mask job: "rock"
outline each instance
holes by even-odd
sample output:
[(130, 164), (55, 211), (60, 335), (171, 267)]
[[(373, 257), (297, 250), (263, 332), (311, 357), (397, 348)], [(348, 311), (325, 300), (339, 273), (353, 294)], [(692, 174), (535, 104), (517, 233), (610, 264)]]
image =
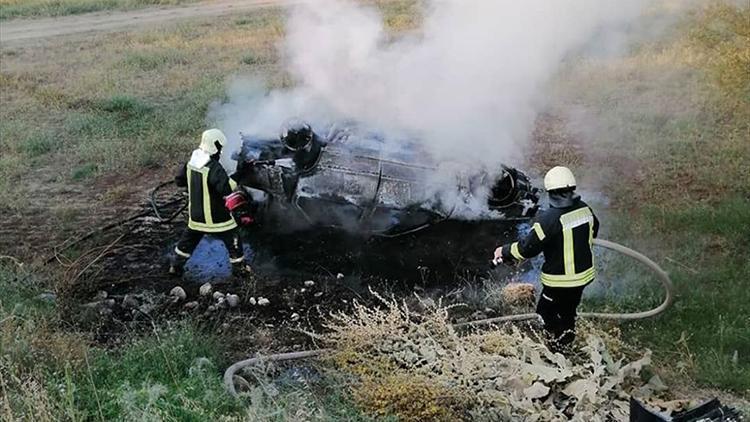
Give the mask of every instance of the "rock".
[(206, 283), (202, 285), (201, 285), (199, 289), (199, 294), (202, 296), (207, 296), (211, 294), (212, 290), (212, 286), (210, 283)]
[(121, 305), (124, 308), (137, 308), (139, 304), (138, 302), (132, 294), (127, 294), (123, 297)]
[(172, 296), (176, 301), (180, 301), (186, 299), (187, 295), (185, 291), (182, 287), (178, 286), (175, 286), (170, 292), (170, 296)]
[(138, 310), (142, 313), (148, 315), (155, 309), (155, 306), (153, 304), (147, 303), (138, 307)]
[(300, 319), (300, 315), (299, 314), (295, 312), (290, 317), (291, 321), (294, 322)]
[(255, 306), (257, 302), (256, 301), (255, 297), (250, 297), (248, 301), (250, 304), (251, 305)]
[(322, 296), (323, 294), (323, 292), (317, 292), (314, 294), (314, 298), (315, 296), (316, 298)]
[(301, 288), (300, 291), (302, 293), (304, 293), (308, 290), (305, 288)]
[(38, 300), (49, 303), (54, 303), (56, 300), (56, 294), (50, 292), (46, 292), (38, 295), (36, 298)]
[(221, 291), (217, 291), (213, 293), (213, 296), (214, 300), (219, 300), (217, 299), (221, 298), (225, 297), (224, 293), (220, 292)]
[(239, 296), (234, 294), (231, 294), (226, 296), (226, 303), (230, 306), (228, 307), (233, 308), (239, 305), (240, 300)]
[(216, 308), (222, 308), (227, 307), (226, 298), (227, 297), (222, 297), (218, 299), (216, 303)]
[(344, 274), (340, 273), (339, 272), (336, 276), (337, 279), (340, 280), (344, 278), (345, 277)]
[(207, 308), (207, 312), (213, 312), (217, 309), (215, 305), (211, 305)]
[(106, 308), (114, 306), (116, 300), (112, 299), (105, 299), (107, 300), (102, 300), (90, 302), (81, 305), (82, 307), (89, 308)]
[(315, 285), (315, 282), (312, 280), (308, 280), (304, 282), (304, 285), (307, 287), (311, 287)]
[(263, 297), (259, 297), (257, 300), (257, 304), (260, 306), (265, 306), (269, 304), (270, 304), (270, 300), (267, 299)]
[(194, 309), (198, 307), (199, 303), (196, 301), (192, 301), (184, 304), (184, 308), (189, 309)]
[(101, 301), (107, 298), (108, 297), (108, 293), (109, 292), (101, 290), (103, 291), (98, 291), (95, 297), (95, 300)]

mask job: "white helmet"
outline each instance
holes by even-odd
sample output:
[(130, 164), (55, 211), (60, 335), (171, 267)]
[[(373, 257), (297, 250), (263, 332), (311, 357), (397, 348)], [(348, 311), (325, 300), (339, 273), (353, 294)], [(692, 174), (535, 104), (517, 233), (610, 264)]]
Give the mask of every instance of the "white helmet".
[(213, 155), (219, 152), (217, 145), (217, 142), (223, 148), (226, 144), (226, 138), (222, 131), (218, 129), (210, 129), (203, 132), (199, 148), (208, 154)]
[(544, 181), (545, 189), (548, 191), (567, 188), (576, 188), (576, 181), (573, 174), (569, 168), (560, 166), (556, 166), (549, 170), (545, 176)]

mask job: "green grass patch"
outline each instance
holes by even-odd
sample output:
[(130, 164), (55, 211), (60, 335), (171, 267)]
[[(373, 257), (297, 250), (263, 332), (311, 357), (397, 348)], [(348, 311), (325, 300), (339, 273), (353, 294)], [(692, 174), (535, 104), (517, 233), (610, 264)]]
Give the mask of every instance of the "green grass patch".
[(85, 419), (162, 420), (215, 420), (222, 415), (232, 414), (239, 409), (239, 403), (226, 394), (221, 383), (219, 367), (224, 365), (221, 355), (220, 339), (199, 332), (186, 325), (156, 331), (148, 336), (134, 341), (119, 353), (96, 351), (90, 359), (90, 368), (77, 379), (76, 404)]
[(150, 71), (164, 68), (165, 67), (181, 65), (188, 65), (189, 63), (187, 56), (183, 51), (175, 48), (169, 48), (158, 50), (137, 50), (129, 52), (122, 62), (127, 66), (143, 71)]
[(79, 181), (93, 177), (97, 173), (98, 167), (96, 164), (91, 163), (87, 163), (78, 166), (73, 169), (71, 173), (71, 178), (76, 181)]
[(223, 81), (207, 78), (197, 82), (183, 92), (163, 98), (149, 100), (128, 95), (118, 95), (94, 102), (92, 107), (69, 112), (65, 124), (65, 135), (74, 145), (75, 155), (84, 163), (95, 163), (99, 171), (121, 172), (129, 169), (158, 166), (172, 161), (179, 154), (183, 155), (193, 147), (206, 124), (206, 112), (210, 103), (223, 93)]
[(4, 20), (25, 17), (38, 17), (72, 15), (105, 10), (127, 10), (159, 5), (175, 5), (194, 2), (198, 0), (0, 0), (0, 20)]
[(53, 150), (55, 145), (55, 140), (51, 135), (41, 134), (43, 135), (38, 135), (31, 138), (21, 145), (21, 149), (26, 156), (32, 158), (47, 154)]
[(259, 65), (266, 63), (266, 59), (262, 56), (252, 52), (247, 54), (242, 57), (241, 62), (246, 65), (254, 66)]
[(121, 119), (126, 119), (142, 117), (146, 115), (151, 111), (151, 107), (138, 99), (130, 96), (122, 95), (118, 95), (102, 101), (99, 103), (98, 107), (103, 111), (114, 114)]
[(655, 320), (641, 323), (631, 329), (632, 334), (654, 349), (664, 361), (676, 362), (699, 381), (712, 386), (732, 389), (741, 392), (750, 389), (750, 332), (747, 328), (750, 321), (750, 291), (745, 287), (750, 275), (750, 254), (746, 246), (750, 240), (750, 202), (746, 198), (730, 198), (713, 205), (701, 204), (676, 210), (652, 209), (643, 218), (655, 228), (653, 235), (668, 238), (675, 246), (671, 253), (676, 261), (682, 263), (671, 271), (677, 294), (677, 302), (665, 315)]

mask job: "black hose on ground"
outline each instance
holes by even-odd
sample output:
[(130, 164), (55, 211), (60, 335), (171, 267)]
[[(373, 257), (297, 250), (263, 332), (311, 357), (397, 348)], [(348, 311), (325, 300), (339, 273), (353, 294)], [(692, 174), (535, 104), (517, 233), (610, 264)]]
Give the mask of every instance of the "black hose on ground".
[[(650, 310), (632, 313), (602, 313), (590, 312), (580, 313), (579, 317), (629, 321), (654, 317), (669, 309), (674, 300), (674, 294), (673, 285), (668, 275), (660, 266), (644, 255), (624, 246), (610, 241), (599, 239), (594, 239), (594, 245), (609, 249), (632, 258), (643, 264), (653, 271), (659, 279), (665, 292), (665, 298), (659, 306)], [(320, 349), (306, 351), (277, 354), (252, 358), (237, 362), (232, 365), (225, 371), (223, 379), (228, 392), (234, 397), (238, 396), (234, 382), (235, 373), (243, 368), (265, 362), (283, 361), (317, 357), (329, 353), (331, 349)], [(468, 327), (475, 327), (494, 324), (534, 320), (541, 320), (537, 313), (525, 313), (478, 320), (454, 325), (455, 328)]]
[[(161, 224), (165, 224), (170, 222), (186, 209), (187, 203), (184, 198), (178, 198), (168, 202), (159, 206), (155, 199), (156, 192), (164, 187), (174, 183), (174, 181), (170, 180), (162, 183), (152, 190), (149, 196), (150, 209), (138, 213), (95, 229), (79, 237), (66, 241), (60, 247), (56, 248), (53, 254), (43, 262), (46, 266), (58, 258), (58, 255), (65, 250), (81, 242), (90, 238), (95, 235), (115, 228), (134, 220), (147, 216), (153, 212)], [(174, 205), (181, 202), (185, 202), (178, 210), (166, 218), (162, 218), (159, 208)]]
[[(156, 197), (157, 192), (164, 187), (174, 184), (174, 180), (170, 180), (160, 184), (154, 188), (151, 192), (149, 196), (149, 202), (154, 213), (154, 214), (161, 223), (166, 223), (170, 222), (186, 209), (187, 205), (187, 201), (176, 211), (168, 217), (165, 218), (161, 216), (160, 207), (157, 202)], [(184, 200), (184, 198), (179, 198), (164, 205), (170, 205)]]

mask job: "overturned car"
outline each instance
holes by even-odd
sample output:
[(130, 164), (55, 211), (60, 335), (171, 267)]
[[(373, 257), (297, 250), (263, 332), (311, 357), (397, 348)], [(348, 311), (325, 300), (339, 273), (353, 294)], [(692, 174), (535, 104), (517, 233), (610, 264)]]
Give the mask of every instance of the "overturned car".
[(393, 237), (415, 232), (448, 219), (522, 221), (533, 217), (538, 207), (539, 191), (531, 185), (527, 176), (517, 169), (503, 166), (492, 173), (462, 162), (437, 163), (413, 141), (388, 142), (381, 134), (363, 129), (352, 123), (329, 126), (322, 134), (315, 133), (308, 124), (300, 121), (290, 121), (284, 126), (280, 138), (264, 140), (242, 134), (242, 148), (235, 156), (240, 185), (250, 191), (256, 199), (263, 195), (257, 214), (259, 220), (282, 222), (279, 226), (292, 230), (314, 227), (329, 227), (370, 235)]

